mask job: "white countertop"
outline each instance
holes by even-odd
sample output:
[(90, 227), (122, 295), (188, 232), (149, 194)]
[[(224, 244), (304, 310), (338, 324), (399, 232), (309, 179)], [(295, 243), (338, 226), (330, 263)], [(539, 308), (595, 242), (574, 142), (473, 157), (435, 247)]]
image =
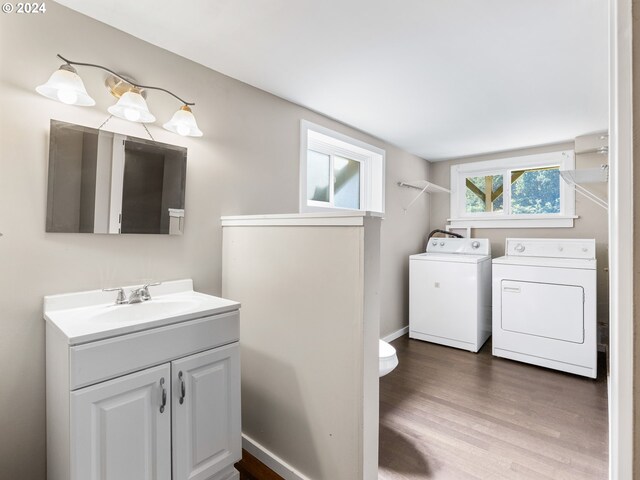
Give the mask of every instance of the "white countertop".
[[(145, 302), (134, 304), (115, 305), (116, 292), (105, 292), (98, 290), (58, 295), (46, 296), (44, 300), (44, 319), (65, 336), (69, 345), (75, 345), (181, 322), (240, 309), (240, 303), (233, 301), (193, 291), (192, 280), (177, 280), (149, 288), (152, 299)], [(124, 288), (127, 294), (136, 286)]]

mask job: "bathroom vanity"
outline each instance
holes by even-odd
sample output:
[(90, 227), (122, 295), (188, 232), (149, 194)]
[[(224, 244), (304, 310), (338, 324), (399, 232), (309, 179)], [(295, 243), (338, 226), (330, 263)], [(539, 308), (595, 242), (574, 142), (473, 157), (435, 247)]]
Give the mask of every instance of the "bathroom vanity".
[(229, 480), (239, 478), (233, 466), (241, 457), (239, 325), (239, 303), (195, 292), (191, 280), (180, 280), (149, 287), (150, 300), (138, 303), (115, 305), (116, 292), (93, 291), (44, 297), (44, 314), (46, 325), (47, 457), (48, 480)]

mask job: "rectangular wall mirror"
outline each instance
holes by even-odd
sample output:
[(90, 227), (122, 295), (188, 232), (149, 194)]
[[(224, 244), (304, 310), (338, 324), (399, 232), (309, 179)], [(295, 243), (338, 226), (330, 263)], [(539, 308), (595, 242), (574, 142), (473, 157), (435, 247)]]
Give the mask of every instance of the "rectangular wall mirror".
[(51, 119), (46, 232), (121, 234), (163, 234), (180, 235), (183, 231), (187, 149), (185, 148), (59, 121)]

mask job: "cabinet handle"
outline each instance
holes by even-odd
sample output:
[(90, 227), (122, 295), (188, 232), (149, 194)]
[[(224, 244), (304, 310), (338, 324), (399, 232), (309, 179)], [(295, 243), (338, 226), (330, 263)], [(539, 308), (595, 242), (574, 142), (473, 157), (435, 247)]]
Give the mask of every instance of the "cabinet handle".
[(167, 396), (166, 390), (164, 386), (165, 382), (165, 380), (163, 376), (160, 380), (160, 384), (162, 392), (161, 396), (161, 400), (160, 413), (163, 413), (165, 409)]
[(185, 382), (183, 376), (183, 372), (179, 370), (178, 377), (179, 379), (181, 384), (180, 389), (181, 392), (179, 400), (179, 404), (183, 404), (186, 395), (186, 391)]

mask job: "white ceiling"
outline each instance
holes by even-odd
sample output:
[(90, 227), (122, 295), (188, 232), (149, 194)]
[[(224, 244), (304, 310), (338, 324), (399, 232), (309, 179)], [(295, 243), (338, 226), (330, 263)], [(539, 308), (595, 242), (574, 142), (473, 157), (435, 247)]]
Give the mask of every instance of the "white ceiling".
[(64, 5), (156, 45), (242, 81), (356, 127), (429, 160), (436, 160), (557, 142), (607, 128), (608, 92), (607, 0), (206, 0), (183, 2), (164, 0), (57, 0)]

